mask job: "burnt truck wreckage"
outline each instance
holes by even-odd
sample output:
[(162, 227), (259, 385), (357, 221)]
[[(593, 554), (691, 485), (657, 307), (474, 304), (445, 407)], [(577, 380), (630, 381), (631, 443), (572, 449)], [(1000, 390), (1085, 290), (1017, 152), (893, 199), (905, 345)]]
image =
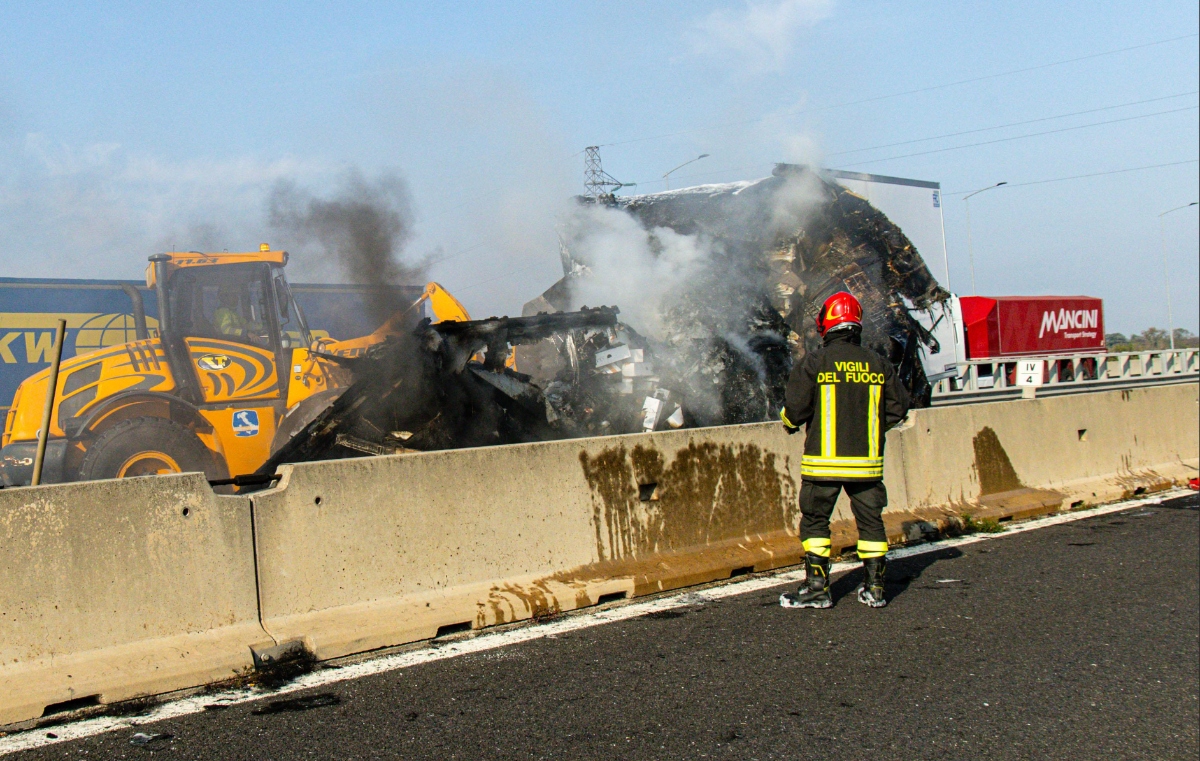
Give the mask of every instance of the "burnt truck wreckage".
[[(792, 364), (821, 343), (814, 324), (818, 309), (827, 297), (841, 290), (852, 292), (864, 307), (863, 343), (891, 360), (917, 405), (928, 406), (931, 390), (922, 363), (922, 351), (939, 352), (938, 342), (914, 315), (951, 297), (935, 281), (915, 247), (899, 228), (869, 202), (816, 171), (803, 166), (779, 164), (769, 178), (630, 197), (579, 198), (581, 205), (598, 204), (633, 216), (650, 237), (652, 251), (657, 228), (705, 240), (709, 254), (701, 267), (668, 291), (659, 308), (662, 326), (653, 340), (622, 326), (631, 339), (623, 346), (597, 345), (597, 371), (614, 352), (634, 355), (623, 367), (621, 394), (596, 393), (596, 373), (580, 378), (581, 347), (555, 337), (544, 345), (517, 349), (517, 363), (554, 401), (583, 396), (586, 406), (568, 405), (578, 425), (593, 434), (653, 430), (667, 420), (674, 427), (747, 423), (774, 419), (783, 403), (783, 392)], [(561, 243), (565, 277), (524, 308), (526, 314), (570, 308), (580, 285), (606, 263), (588, 260), (568, 234)], [(675, 409), (670, 418), (660, 414), (667, 407)]]
[(616, 307), (584, 308), (578, 311), (522, 317), (432, 323), (426, 318), (413, 331), (392, 336), (357, 356), (320, 355), (351, 372), (355, 380), (342, 391), (323, 400), (299, 420), (284, 420), (294, 431), (256, 473), (261, 476), (272, 474), (281, 463), (481, 446), (583, 436), (569, 421), (560, 418), (528, 376), (507, 367), (511, 348), (562, 334), (583, 337), (612, 330), (618, 326)]
[(928, 403), (930, 389), (921, 361), (922, 349), (937, 353), (937, 342), (913, 314), (948, 299), (903, 231), (867, 201), (807, 167), (779, 164), (770, 178), (624, 198), (578, 199), (633, 217), (653, 246), (657, 228), (705, 240), (708, 255), (682, 282), (666, 284), (654, 333), (619, 321), (617, 307), (572, 310), (585, 283), (605, 263), (587, 260), (570, 236), (561, 236), (564, 277), (524, 308), (522, 317), (422, 324), (353, 358), (329, 356), (356, 379), (341, 394), (282, 424), (295, 431), (257, 472), (263, 478), (287, 462), (470, 447), (686, 427), (759, 422), (776, 418), (791, 365), (820, 344), (814, 323), (818, 308), (829, 295), (845, 289), (864, 305), (864, 344), (890, 358), (915, 401)]

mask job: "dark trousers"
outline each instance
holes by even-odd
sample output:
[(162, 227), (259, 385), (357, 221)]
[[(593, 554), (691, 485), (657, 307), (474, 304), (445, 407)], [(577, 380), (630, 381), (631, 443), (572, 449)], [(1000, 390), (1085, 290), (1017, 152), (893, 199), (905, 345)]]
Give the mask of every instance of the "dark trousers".
[(821, 482), (802, 480), (799, 501), (802, 517), (800, 529), (801, 540), (820, 538), (830, 538), (830, 519), (840, 492), (844, 488), (848, 494), (861, 541), (886, 542), (887, 538), (881, 513), (887, 504), (886, 489), (882, 481), (859, 481)]

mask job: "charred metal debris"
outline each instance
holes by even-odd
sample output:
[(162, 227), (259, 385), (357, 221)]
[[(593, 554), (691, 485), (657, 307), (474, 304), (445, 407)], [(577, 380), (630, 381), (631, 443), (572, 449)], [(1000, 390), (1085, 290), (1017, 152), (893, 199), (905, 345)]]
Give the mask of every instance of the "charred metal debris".
[(355, 381), (337, 395), (317, 395), (293, 409), (281, 422), (280, 431), (295, 431), (256, 473), (272, 475), (281, 463), (526, 442), (582, 435), (578, 428), (559, 414), (529, 376), (508, 368), (509, 349), (563, 335), (585, 342), (595, 335), (617, 330), (617, 308), (599, 307), (571, 312), (432, 324), (426, 319), (414, 330), (371, 347), (360, 357), (323, 356), (350, 371)]
[[(864, 344), (889, 357), (917, 404), (928, 401), (930, 389), (921, 362), (922, 346), (937, 352), (936, 342), (911, 314), (947, 298), (904, 233), (870, 203), (807, 167), (782, 164), (767, 179), (623, 198), (579, 199), (632, 215), (647, 232), (663, 226), (683, 235), (703, 236), (713, 252), (688, 281), (670, 284), (659, 311), (663, 328), (654, 339), (619, 321), (616, 307), (573, 310), (577, 286), (598, 264), (584, 259), (564, 239), (562, 253), (565, 276), (524, 308), (523, 317), (420, 324), (413, 331), (375, 346), (358, 358), (328, 357), (353, 374), (354, 382), (338, 396), (315, 396), (286, 415), (279, 429), (293, 434), (257, 473), (272, 474), (281, 463), (342, 457), (457, 448), (664, 429), (775, 420), (792, 363), (820, 345), (813, 320), (826, 297), (844, 289), (854, 294), (864, 306)], [(799, 189), (804, 202), (788, 204)]]
[[(644, 417), (644, 426), (637, 425), (642, 408), (655, 415), (660, 399), (674, 427), (746, 423), (774, 419), (783, 403), (783, 391), (793, 362), (821, 345), (814, 322), (825, 298), (843, 289), (852, 293), (864, 304), (864, 343), (891, 360), (918, 407), (928, 404), (931, 390), (921, 362), (922, 347), (938, 352), (937, 342), (912, 314), (950, 297), (936, 282), (914, 246), (895, 223), (864, 199), (808, 167), (779, 164), (771, 176), (758, 181), (705, 186), (624, 198), (608, 196), (598, 202), (634, 216), (648, 232), (660, 227), (706, 240), (712, 253), (696, 275), (675, 285), (659, 310), (665, 329), (652, 341), (627, 328), (617, 344), (579, 346), (551, 338), (556, 353), (537, 346), (518, 352), (518, 365), (555, 398), (565, 399), (589, 433), (624, 432), (662, 427), (663, 418)], [(525, 307), (526, 313), (570, 308), (576, 286), (600, 264), (581, 257), (565, 239), (562, 252), (565, 277)], [(594, 392), (595, 375), (581, 377), (576, 368), (592, 349), (633, 354), (622, 370), (624, 396)], [(579, 414), (575, 398), (583, 399), (591, 414)]]

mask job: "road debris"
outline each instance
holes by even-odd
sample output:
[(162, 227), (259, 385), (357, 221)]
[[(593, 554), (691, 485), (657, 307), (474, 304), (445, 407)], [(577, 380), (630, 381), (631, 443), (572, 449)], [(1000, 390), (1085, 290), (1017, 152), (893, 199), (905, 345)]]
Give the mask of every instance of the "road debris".
[(333, 693), (319, 693), (317, 694), (289, 699), (273, 701), (250, 712), (255, 715), (266, 715), (279, 713), (302, 712), (318, 708), (340, 705), (342, 701), (340, 697)]

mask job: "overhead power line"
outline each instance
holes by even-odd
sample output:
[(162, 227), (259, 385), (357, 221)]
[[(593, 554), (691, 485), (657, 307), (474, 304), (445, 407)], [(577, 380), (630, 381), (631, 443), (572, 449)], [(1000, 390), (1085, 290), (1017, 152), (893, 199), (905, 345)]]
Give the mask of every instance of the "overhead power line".
[[(1007, 183), (1005, 188), (1013, 188), (1055, 183), (1104, 176), (1200, 163), (1200, 159), (1186, 160), (1118, 169), (1092, 173), (1016, 183)], [(526, 273), (543, 265), (539, 262), (527, 267), (495, 277), (480, 281), (454, 290), (456, 294), (488, 284)], [(452, 256), (430, 263), (435, 264), (479, 248), (486, 243), (481, 243), (459, 252)], [(942, 197), (951, 197), (964, 195), (973, 192), (973, 190), (943, 192)]]
[[(1007, 183), (1006, 189), (1052, 183), (1139, 171), (1200, 163), (1200, 159), (1187, 160), (1119, 169), (1100, 172), (1017, 183)], [(942, 197), (965, 195), (975, 191), (966, 189), (966, 191), (944, 192)]]
[(545, 262), (537, 262), (527, 267), (513, 271), (465, 286), (452, 289), (457, 294), (477, 287), (520, 275), (539, 267), (545, 266)]
[(1196, 95), (1199, 91), (1194, 90), (1189, 92), (1090, 109), (1052, 116), (951, 133), (935, 136), (837, 152), (826, 154), (828, 157), (845, 155), (892, 147), (936, 140), (1037, 123), (1138, 105)]
[[(793, 116), (836, 109), (940, 90), (1018, 74), (1031, 72), (1170, 43), (1200, 37), (1198, 32), (1102, 52), (1026, 67), (898, 92), (824, 106), (805, 108), (794, 111), (788, 111), (783, 114)], [(601, 147), (619, 146), (648, 141), (763, 122), (777, 115), (767, 116), (706, 127), (701, 127), (601, 144)]]
[[(864, 164), (979, 146), (1072, 130), (1137, 119), (1180, 111), (1195, 110), (1199, 106), (1192, 106), (1183, 108), (1104, 121), (987, 141), (959, 146), (955, 146), (875, 160), (842, 165), (834, 168), (845, 168)], [(846, 155), (850, 153), (925, 141), (1015, 126), (1116, 108), (1121, 106), (1110, 106), (1054, 117), (1047, 117), (1021, 122), (976, 129), (962, 132), (883, 145), (828, 154), (830, 156)], [(679, 179), (693, 179), (727, 174), (731, 172), (760, 169), (770, 169), (775, 163), (756, 163), (682, 176)], [(1193, 92), (1139, 101), (1119, 105), (1134, 105), (1197, 94)], [(642, 184), (648, 184), (653, 181), (646, 180)]]
[(490, 241), (483, 241), (464, 249), (462, 249), (452, 254), (427, 262), (425, 266), (430, 267), (445, 262), (479, 249), (488, 244)]
[(878, 96), (810, 110), (824, 110), (868, 103), (899, 97), (933, 91), (1012, 75), (1040, 70), (1140, 49), (1198, 37), (1199, 33), (1190, 34), (1099, 53), (1001, 72), (886, 95)]
[(1199, 106), (1185, 107), (1146, 114), (1079, 125), (985, 141), (957, 146), (935, 149), (913, 153), (845, 164), (835, 168), (844, 168), (860, 166), (905, 158), (920, 156), (1012, 141), (1117, 123), (1130, 121), (1186, 111), (1196, 110)]

